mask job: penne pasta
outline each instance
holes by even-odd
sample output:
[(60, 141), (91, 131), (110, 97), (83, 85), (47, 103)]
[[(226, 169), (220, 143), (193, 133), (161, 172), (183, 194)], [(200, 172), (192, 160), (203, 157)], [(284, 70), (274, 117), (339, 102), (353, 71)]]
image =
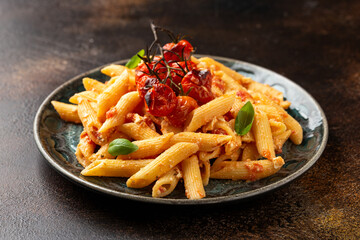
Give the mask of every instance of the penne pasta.
[(101, 123), (98, 121), (95, 110), (92, 108), (88, 100), (81, 98), (80, 97), (78, 108), (78, 114), (83, 125), (85, 130), (93, 142), (94, 142), (99, 145), (101, 145), (106, 141), (105, 136), (99, 133), (98, 130), (101, 126)]
[(86, 132), (84, 131), (83, 131), (80, 136), (80, 141), (78, 145), (77, 144), (76, 156), (79, 163), (84, 167), (88, 166), (91, 162), (89, 159), (90, 157), (94, 152), (96, 145), (90, 138)]
[(147, 186), (162, 176), (171, 169), (179, 163), (190, 156), (197, 152), (199, 148), (197, 144), (193, 143), (178, 143), (166, 150), (153, 161), (147, 165), (138, 172), (129, 178), (126, 183), (128, 187), (133, 188), (141, 188)]
[(99, 159), (115, 159), (116, 157), (111, 155), (108, 151), (109, 145), (112, 140), (119, 138), (130, 139), (128, 136), (118, 131), (115, 131), (109, 136), (108, 141), (101, 146), (96, 153), (92, 154), (89, 158), (89, 161), (92, 162)]
[(282, 151), (282, 147), (287, 140), (290, 136), (291, 134), (291, 130), (288, 130), (286, 131), (281, 134), (274, 136), (273, 138), (275, 149), (275, 150), (277, 153), (281, 153)]
[(163, 197), (164, 197), (170, 194), (174, 190), (182, 176), (182, 175), (178, 167), (175, 167), (168, 172), (157, 180), (152, 189), (152, 197), (156, 198)]
[(64, 103), (56, 101), (51, 101), (51, 103), (60, 116), (60, 118), (64, 120), (65, 121), (77, 123), (80, 123), (81, 121), (78, 114), (78, 107), (75, 105)]
[(209, 182), (210, 174), (210, 160), (213, 159), (217, 158), (221, 153), (221, 148), (219, 147), (214, 150), (215, 151), (209, 152), (200, 152), (198, 153), (199, 161), (199, 165), (202, 179), (204, 187), (205, 186), (207, 186)]
[(218, 76), (222, 76), (220, 78), (225, 84), (225, 93), (233, 92), (234, 91), (238, 91), (238, 90), (243, 88), (243, 87), (240, 82), (237, 81), (224, 72), (222, 71), (215, 71), (214, 74)]
[(283, 101), (283, 93), (273, 88), (266, 84), (263, 84), (253, 81), (248, 85), (248, 89), (253, 91), (262, 93), (268, 97), (272, 100), (279, 104), (279, 103)]
[(138, 150), (134, 152), (127, 155), (120, 155), (116, 158), (121, 159), (135, 159), (146, 158), (156, 156), (169, 147), (168, 143), (171, 138), (174, 134), (173, 133), (169, 133), (169, 134), (162, 135), (159, 137), (148, 139), (138, 141), (134, 141), (133, 144), (137, 145), (139, 148)]
[(119, 100), (128, 90), (129, 82), (128, 78), (129, 76), (127, 72), (128, 71), (125, 71), (119, 76), (114, 77), (114, 83), (108, 86), (97, 98), (98, 106), (97, 115), (100, 121), (104, 122), (106, 118), (106, 112), (119, 101)]
[(125, 66), (112, 64), (101, 69), (101, 72), (106, 75), (111, 77), (120, 76), (123, 72), (127, 70), (127, 68)]
[(185, 122), (185, 127), (184, 131), (187, 132), (193, 132), (195, 131), (205, 124), (209, 122), (214, 118), (223, 115), (229, 111), (235, 99), (235, 94), (226, 94), (209, 102), (197, 108), (190, 113), (186, 123)]
[(287, 127), (287, 128), (291, 130), (290, 140), (295, 144), (297, 145), (301, 144), (301, 143), (303, 139), (303, 130), (300, 124), (294, 118), (284, 111), (284, 119), (283, 117), (284, 123)]
[(269, 119), (269, 123), (271, 130), (273, 136), (276, 136), (281, 134), (285, 132), (287, 128), (286, 126), (283, 122), (279, 122), (275, 120), (271, 119)]
[(275, 159), (269, 160), (245, 161), (226, 161), (222, 162), (218, 168), (214, 172), (212, 169), (210, 177), (212, 178), (221, 179), (244, 180), (254, 181), (260, 179), (267, 177), (274, 174), (279, 171), (284, 164), (284, 160), (280, 157), (276, 157)]
[(98, 93), (91, 91), (84, 91), (73, 95), (69, 100), (69, 102), (76, 104), (79, 104), (79, 99), (82, 98), (89, 100), (91, 102), (97, 103), (97, 99)]
[(197, 143), (200, 151), (205, 151), (207, 152), (212, 151), (220, 146), (224, 145), (225, 144), (231, 140), (232, 138), (231, 136), (214, 134), (203, 133), (183, 132), (181, 133), (176, 134), (170, 139), (169, 144), (170, 146), (180, 142), (190, 142)]
[(244, 161), (252, 159), (255, 160), (261, 157), (261, 156), (258, 152), (256, 145), (253, 143), (248, 143), (250, 144), (246, 144), (245, 148), (243, 149), (242, 156), (241, 160)]
[(205, 192), (201, 175), (199, 165), (198, 156), (194, 155), (189, 158), (182, 161), (182, 167), (183, 175), (185, 190), (185, 194), (187, 198), (192, 199), (200, 199), (205, 197)]
[(213, 59), (208, 57), (203, 57), (205, 58), (200, 58), (199, 61), (205, 63), (210, 69), (212, 65), (213, 70), (221, 70), (235, 80), (243, 85), (243, 84), (247, 84), (251, 82), (252, 82), (252, 80), (243, 76), (235, 71), (218, 62)]
[(88, 91), (99, 93), (103, 92), (104, 91), (106, 87), (105, 84), (94, 79), (86, 77), (87, 78), (83, 78), (83, 82), (84, 88)]
[(273, 142), (271, 130), (269, 122), (267, 117), (266, 114), (260, 111), (256, 111), (255, 113), (254, 122), (252, 128), (256, 142), (256, 146), (258, 150), (258, 151), (261, 155), (262, 156), (268, 159), (271, 159), (275, 157), (274, 145)]
[(157, 133), (157, 132), (153, 130), (143, 121), (144, 122), (138, 123), (126, 123), (120, 126), (120, 130), (127, 135), (133, 139), (137, 140), (141, 140), (158, 137), (161, 135)]
[(130, 160), (120, 160), (105, 159), (101, 160), (97, 160), (89, 165), (80, 173), (84, 176), (94, 176), (115, 177), (130, 177), (151, 162), (153, 159)]
[(138, 92), (133, 91), (133, 92), (126, 93), (118, 102), (115, 107), (110, 110), (111, 111), (107, 113), (107, 116), (106, 120), (99, 130), (99, 132), (104, 132), (108, 131), (112, 128), (122, 125), (125, 121), (126, 114), (134, 110), (136, 106), (140, 103), (141, 100), (139, 96)]

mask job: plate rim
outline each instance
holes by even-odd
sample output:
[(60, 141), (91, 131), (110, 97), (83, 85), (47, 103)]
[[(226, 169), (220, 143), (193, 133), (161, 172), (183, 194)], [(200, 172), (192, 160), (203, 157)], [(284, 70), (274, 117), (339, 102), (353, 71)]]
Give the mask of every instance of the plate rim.
[(40, 136), (40, 120), (46, 106), (59, 91), (81, 78), (82, 78), (103, 68), (111, 64), (122, 64), (128, 61), (128, 59), (121, 60), (106, 64), (103, 65), (79, 74), (63, 83), (55, 89), (44, 99), (36, 113), (34, 120), (33, 131), (36, 144), (40, 152), (50, 165), (62, 175), (76, 184), (94, 191), (126, 199), (149, 203), (176, 205), (203, 205), (223, 203), (248, 199), (258, 195), (267, 193), (273, 190), (278, 189), (298, 178), (312, 167), (321, 156), (327, 144), (329, 131), (327, 119), (323, 110), (317, 101), (304, 89), (299, 85), (286, 77), (271, 70), (251, 63), (231, 58), (204, 54), (194, 54), (194, 56), (201, 57), (208, 57), (229, 62), (238, 62), (243, 65), (271, 72), (271, 73), (281, 77), (284, 80), (293, 84), (300, 89), (301, 89), (306, 96), (313, 101), (320, 112), (323, 123), (324, 134), (319, 148), (313, 157), (308, 160), (299, 170), (288, 176), (274, 183), (255, 189), (245, 192), (239, 193), (229, 196), (221, 196), (209, 198), (205, 198), (196, 200), (184, 199), (162, 198), (154, 198), (117, 191), (98, 185), (80, 178), (74, 175), (63, 168), (49, 155), (42, 144)]

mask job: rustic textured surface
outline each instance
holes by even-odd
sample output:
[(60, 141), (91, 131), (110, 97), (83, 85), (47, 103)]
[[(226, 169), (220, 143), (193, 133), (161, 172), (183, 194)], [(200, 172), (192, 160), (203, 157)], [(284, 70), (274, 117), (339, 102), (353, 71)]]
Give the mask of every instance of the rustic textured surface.
[[(294, 1), (184, 1), (176, 4), (170, 1), (148, 1), (142, 0), (82, 1), (1, 0), (0, 5), (0, 131), (0, 239), (90, 239), (94, 238), (111, 239), (162, 239), (177, 238), (190, 239), (247, 238), (293, 239), (306, 238), (311, 239), (360, 238), (360, 129), (359, 125), (360, 83), (360, 2), (355, 0), (349, 1), (322, 0)], [(299, 84), (317, 99), (328, 117), (330, 132), (328, 145), (323, 155), (311, 169), (299, 179), (287, 186), (263, 197), (247, 202), (201, 207), (178, 207), (151, 205), (112, 198), (88, 191), (66, 180), (48, 165), (37, 149), (33, 139), (32, 126), (36, 110), (45, 97), (56, 87), (71, 77), (102, 64), (129, 57), (152, 39), (148, 24), (151, 18), (158, 24), (192, 36), (198, 53), (224, 56), (244, 60), (269, 68), (286, 76)]]

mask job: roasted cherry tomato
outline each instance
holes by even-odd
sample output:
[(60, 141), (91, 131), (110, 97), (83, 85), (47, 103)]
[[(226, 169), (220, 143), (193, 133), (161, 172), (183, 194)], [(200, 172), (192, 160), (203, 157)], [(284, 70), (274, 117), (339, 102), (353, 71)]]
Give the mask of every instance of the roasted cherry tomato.
[(187, 73), (184, 77), (181, 82), (184, 92), (188, 92), (190, 90), (189, 94), (188, 95), (196, 100), (200, 104), (204, 104), (214, 99), (214, 97), (211, 91), (211, 84), (212, 76), (209, 70), (204, 69), (204, 70), (193, 69), (193, 70)]
[(166, 61), (168, 62), (172, 62), (176, 61), (178, 62), (191, 59), (190, 58), (191, 53), (193, 50), (193, 48), (191, 44), (186, 40), (181, 40), (177, 43), (168, 43), (163, 46), (164, 52), (164, 56)]
[(166, 116), (170, 114), (175, 108), (177, 103), (177, 99), (175, 94), (173, 90), (168, 86), (163, 84), (155, 84), (145, 95), (144, 99), (145, 99), (146, 110), (151, 114), (155, 116)]
[(152, 72), (156, 73), (161, 79), (164, 79), (165, 78), (167, 73), (167, 69), (164, 63), (160, 61), (159, 60), (158, 58), (154, 59), (154, 61), (150, 63), (147, 63), (147, 65), (144, 63), (139, 64), (136, 69), (135, 80), (136, 85), (140, 79), (144, 76), (147, 76), (156, 77), (155, 75), (150, 73), (149, 68), (150, 68)]
[(139, 79), (137, 79), (137, 84), (136, 82), (137, 88), (137, 90), (141, 98), (143, 99), (148, 91), (156, 84), (159, 84), (159, 80), (154, 76), (144, 75)]
[(178, 127), (182, 127), (187, 118), (188, 114), (192, 111), (198, 107), (196, 100), (191, 97), (187, 96), (178, 96), (177, 99), (177, 103), (176, 107), (172, 113), (167, 116), (168, 119), (172, 125)]
[(175, 62), (169, 63), (169, 65), (171, 68), (171, 76), (174, 83), (178, 85), (179, 84), (180, 84), (182, 80), (185, 75), (184, 71), (186, 72), (191, 71), (194, 67), (195, 69), (195, 64), (191, 61), (184, 61), (182, 62)]

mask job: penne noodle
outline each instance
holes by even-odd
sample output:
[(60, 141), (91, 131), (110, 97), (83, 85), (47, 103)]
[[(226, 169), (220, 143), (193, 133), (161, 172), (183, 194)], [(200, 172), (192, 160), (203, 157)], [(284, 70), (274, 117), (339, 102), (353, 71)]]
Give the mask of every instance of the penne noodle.
[(114, 108), (113, 108), (107, 113), (107, 117), (106, 120), (102, 126), (99, 130), (99, 132), (104, 132), (108, 131), (112, 128), (122, 125), (125, 121), (126, 114), (132, 112), (135, 108), (140, 102), (141, 100), (139, 96), (138, 92), (134, 91), (132, 92), (126, 93), (126, 94), (122, 96)]
[(278, 104), (282, 102), (283, 100), (283, 93), (273, 88), (266, 84), (259, 83), (254, 81), (253, 81), (248, 85), (248, 89), (257, 92), (259, 92), (265, 95)]
[(94, 152), (96, 145), (90, 138), (86, 132), (84, 131), (83, 131), (80, 136), (80, 140), (78, 145), (77, 146), (76, 154), (75, 154), (79, 163), (84, 167), (88, 166), (91, 162), (89, 159), (90, 157)]
[(80, 136), (80, 141), (78, 146), (83, 155), (87, 158), (89, 158), (94, 152), (96, 145), (90, 138), (86, 132), (84, 131), (83, 131)]
[(185, 125), (186, 126), (184, 130), (186, 132), (193, 132), (200, 128), (202, 126), (209, 122), (214, 118), (221, 116), (228, 112), (233, 104), (235, 99), (235, 94), (226, 94), (209, 102), (197, 108), (190, 113), (186, 122)]
[(143, 121), (139, 123), (126, 123), (120, 126), (120, 130), (127, 135), (133, 139), (137, 140), (141, 140), (158, 137), (161, 135), (157, 133), (157, 132), (153, 130)]
[(128, 179), (126, 183), (128, 187), (133, 188), (141, 188), (147, 186), (162, 176), (175, 166), (185, 159), (197, 152), (199, 148), (197, 144), (193, 143), (177, 143), (165, 151), (154, 160)]
[(271, 105), (260, 104), (256, 104), (255, 107), (258, 110), (263, 112), (267, 114), (268, 119), (272, 119), (276, 121), (281, 122), (283, 121), (283, 119), (282, 115), (278, 109), (278, 108)]
[(182, 128), (176, 127), (170, 124), (169, 121), (166, 120), (162, 120), (160, 124), (161, 128), (161, 130), (162, 134), (166, 134), (171, 132), (175, 134), (182, 132)]
[(69, 102), (76, 104), (80, 103), (79, 102), (79, 99), (82, 98), (89, 100), (91, 102), (97, 103), (97, 99), (98, 93), (91, 91), (84, 91), (73, 95), (69, 100)]
[(287, 128), (291, 130), (290, 140), (295, 144), (298, 145), (302, 143), (303, 137), (303, 130), (301, 126), (298, 121), (297, 121), (291, 116), (287, 113), (286, 113), (284, 109), (284, 117), (283, 119), (285, 124)]
[(224, 72), (222, 71), (216, 71), (213, 73), (217, 76), (220, 76), (220, 78), (225, 84), (225, 93), (227, 93), (239, 90), (239, 89), (243, 89), (243, 87), (240, 82), (237, 81)]
[(106, 118), (106, 112), (119, 101), (119, 100), (128, 90), (129, 82), (128, 78), (129, 76), (127, 72), (128, 71), (125, 71), (119, 76), (114, 77), (115, 80), (113, 84), (109, 85), (97, 98), (98, 106), (97, 116), (101, 122), (104, 122)]
[(219, 147), (214, 150), (215, 151), (209, 152), (199, 152), (198, 155), (199, 159), (199, 163), (202, 179), (204, 187), (205, 186), (207, 186), (209, 182), (210, 174), (210, 160), (213, 159), (217, 158), (221, 153), (221, 148)]
[(85, 168), (85, 169), (80, 172), (84, 176), (94, 176), (115, 177), (130, 177), (151, 162), (154, 159), (131, 160), (120, 160), (104, 159), (102, 160), (97, 160), (92, 163)]
[(153, 157), (158, 155), (166, 149), (168, 148), (168, 143), (171, 138), (174, 134), (173, 133), (169, 133), (169, 134), (162, 135), (158, 137), (154, 138), (137, 141), (132, 142), (140, 148), (138, 150), (134, 152), (127, 155), (120, 155), (116, 158), (121, 159), (137, 159)]
[(275, 146), (275, 150), (277, 153), (281, 153), (282, 151), (282, 147), (283, 145), (287, 140), (290, 136), (291, 134), (291, 130), (288, 130), (284, 132), (283, 133), (273, 137), (274, 144)]
[(266, 104), (271, 105), (276, 108), (282, 117), (284, 123), (288, 129), (292, 130), (292, 132), (290, 136), (290, 140), (295, 144), (297, 145), (301, 144), (301, 143), (303, 139), (303, 130), (300, 124), (292, 117), (280, 106), (276, 104), (264, 95), (260, 94), (257, 94), (256, 97), (257, 98), (262, 102)]
[(65, 121), (77, 123), (80, 123), (81, 121), (78, 114), (78, 107), (75, 105), (64, 103), (56, 101), (51, 101), (51, 103), (60, 116), (60, 118), (64, 120)]
[(250, 130), (248, 133), (242, 136), (241, 137), (242, 142), (247, 143), (255, 142), (255, 139), (252, 131)]
[(111, 77), (120, 76), (127, 68), (125, 66), (112, 64), (101, 69), (101, 72), (106, 75)]
[(214, 172), (212, 169), (210, 177), (212, 178), (219, 179), (245, 180), (253, 181), (267, 177), (274, 174), (279, 171), (284, 164), (284, 160), (280, 157), (276, 157), (275, 159), (269, 160), (245, 161), (226, 161), (222, 162), (218, 168)]
[(175, 167), (168, 172), (157, 180), (152, 189), (152, 197), (156, 198), (163, 197), (167, 196), (168, 195), (174, 190), (182, 176), (182, 175), (178, 167)]
[(169, 144), (170, 146), (180, 142), (190, 142), (197, 143), (200, 151), (205, 151), (207, 152), (212, 151), (230, 141), (232, 138), (231, 136), (215, 134), (201, 133), (186, 132), (183, 132), (176, 134), (170, 139)]
[(199, 61), (205, 63), (210, 69), (212, 65), (213, 66), (213, 70), (220, 70), (222, 71), (238, 82), (242, 84), (247, 84), (253, 81), (249, 78), (245, 77), (242, 75), (220, 63), (211, 58), (207, 57), (202, 57), (204, 58), (200, 58)]
[(254, 160), (255, 160), (261, 157), (261, 156), (258, 152), (256, 145), (253, 143), (248, 143), (250, 144), (246, 144), (245, 148), (243, 149), (242, 156), (241, 160), (244, 161), (253, 159)]
[(107, 142), (102, 145), (97, 152), (93, 154), (89, 157), (89, 161), (92, 162), (99, 159), (115, 159), (116, 157), (111, 155), (108, 151), (109, 145), (113, 140), (119, 138), (130, 139), (128, 136), (118, 131), (116, 131), (110, 135)]
[(218, 169), (220, 165), (222, 162), (230, 160), (231, 161), (238, 161), (240, 157), (241, 151), (241, 149), (238, 149), (237, 151), (230, 155), (223, 154), (216, 159), (213, 163), (211, 168), (214, 169)]
[(96, 80), (91, 78), (86, 77), (84, 78), (83, 79), (83, 84), (86, 91), (90, 91), (98, 93), (100, 93), (104, 91), (106, 87), (105, 84)]
[(256, 142), (256, 146), (258, 150), (258, 151), (261, 155), (262, 156), (268, 159), (271, 159), (275, 157), (274, 145), (273, 142), (271, 130), (269, 122), (267, 117), (266, 114), (260, 111), (256, 111), (252, 128)]
[(269, 122), (271, 130), (273, 136), (276, 136), (281, 134), (285, 132), (287, 128), (286, 126), (283, 122), (279, 122), (273, 119), (269, 119)]
[(197, 156), (195, 155), (194, 155), (189, 158), (182, 161), (181, 165), (182, 165), (183, 176), (185, 189), (185, 194), (187, 198), (192, 199), (200, 199), (205, 197), (205, 192), (199, 166), (199, 161)]
[(98, 132), (99, 127), (100, 129), (101, 123), (98, 121), (95, 110), (91, 107), (90, 103), (87, 99), (80, 98), (79, 101), (80, 101), (78, 107), (78, 114), (83, 125), (85, 130), (93, 142), (94, 142), (99, 145), (102, 145), (105, 141), (106, 140), (105, 136)]

